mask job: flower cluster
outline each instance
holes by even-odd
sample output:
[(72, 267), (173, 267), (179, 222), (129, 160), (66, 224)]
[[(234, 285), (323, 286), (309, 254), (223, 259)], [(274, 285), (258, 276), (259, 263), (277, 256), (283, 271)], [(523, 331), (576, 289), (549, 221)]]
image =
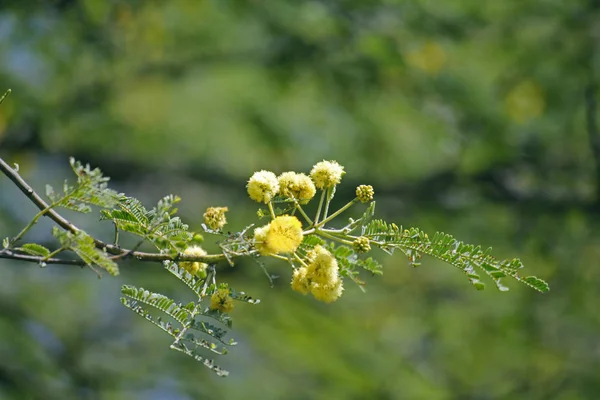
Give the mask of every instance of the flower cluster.
[(292, 289), (303, 294), (311, 293), (317, 299), (324, 302), (330, 302), (334, 301), (341, 296), (343, 289), (343, 282), (339, 275), (339, 269), (336, 258), (331, 253), (321, 246), (314, 246), (316, 247), (307, 254), (308, 265), (300, 267), (294, 271), (291, 283)]
[[(261, 255), (287, 260), (294, 268), (293, 278), (291, 282), (292, 289), (303, 294), (311, 293), (316, 299), (326, 302), (334, 301), (342, 295), (343, 283), (336, 258), (324, 246), (305, 245), (301, 252), (297, 251), (307, 235), (321, 236), (327, 240), (337, 241), (345, 245), (353, 245), (353, 250), (357, 253), (369, 252), (371, 243), (367, 237), (358, 237), (352, 236), (340, 237), (340, 230), (330, 230), (324, 226), (358, 201), (365, 203), (373, 200), (374, 192), (372, 186), (360, 185), (356, 190), (356, 198), (335, 212), (329, 213), (329, 209), (336, 185), (340, 184), (345, 171), (343, 166), (334, 161), (322, 161), (315, 164), (309, 174), (288, 171), (276, 176), (273, 172), (262, 170), (253, 174), (248, 181), (247, 190), (251, 200), (268, 205), (268, 211), (259, 210), (259, 217), (270, 216), (271, 220), (268, 224), (255, 228), (253, 242), (255, 250)], [(322, 191), (316, 215), (312, 220), (306, 213), (303, 206), (315, 197), (317, 190)], [(274, 208), (274, 203), (288, 203), (288, 208), (282, 211)]]

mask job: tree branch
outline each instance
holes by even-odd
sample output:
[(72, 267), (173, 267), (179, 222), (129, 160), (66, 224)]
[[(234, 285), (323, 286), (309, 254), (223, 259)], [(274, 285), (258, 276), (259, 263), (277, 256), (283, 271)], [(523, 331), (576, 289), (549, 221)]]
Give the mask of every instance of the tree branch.
[[(154, 262), (173, 261), (195, 261), (213, 264), (227, 259), (224, 254), (216, 254), (201, 256), (193, 256), (180, 253), (174, 256), (166, 254), (141, 252), (136, 250), (137, 246), (133, 249), (128, 249), (122, 248), (116, 245), (108, 244), (98, 239), (93, 238), (96, 247), (112, 255), (111, 259), (116, 260), (132, 257), (140, 261)], [(63, 229), (75, 233), (82, 230), (73, 224), (49, 206), (18, 173), (17, 171), (0, 158), (0, 170), (41, 210), (47, 210), (45, 214)], [(26, 254), (17, 253), (10, 249), (4, 249), (0, 251), (0, 258), (20, 260), (20, 261), (50, 264), (58, 264), (82, 266), (88, 265), (82, 260), (72, 260), (56, 258), (48, 258)]]

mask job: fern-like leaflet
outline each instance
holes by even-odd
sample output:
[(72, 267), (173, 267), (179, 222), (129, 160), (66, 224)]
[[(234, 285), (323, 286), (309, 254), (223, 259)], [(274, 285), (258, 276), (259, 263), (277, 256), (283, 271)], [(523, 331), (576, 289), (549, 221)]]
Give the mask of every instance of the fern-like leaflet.
[(158, 202), (157, 206), (148, 211), (138, 199), (121, 195), (114, 210), (101, 210), (101, 220), (112, 220), (118, 230), (131, 233), (149, 241), (162, 252), (174, 255), (182, 251), (187, 247), (193, 236), (189, 229), (188, 225), (183, 223), (179, 217), (172, 216), (178, 211), (174, 206), (180, 201), (179, 197), (171, 195), (166, 196)]
[[(212, 309), (204, 304), (217, 289), (215, 282), (215, 268), (210, 266), (206, 279), (199, 279), (189, 273), (174, 262), (167, 261), (164, 266), (168, 271), (182, 282), (197, 296), (197, 300), (184, 305), (164, 295), (128, 285), (124, 285), (121, 290), (123, 296), (121, 300), (124, 305), (174, 338), (170, 348), (182, 352), (198, 361), (215, 373), (220, 376), (227, 376), (228, 372), (215, 364), (213, 360), (207, 357), (206, 352), (221, 355), (228, 354), (228, 348), (237, 344), (234, 340), (225, 338), (232, 323), (230, 315)], [(234, 300), (255, 304), (259, 302), (244, 293), (231, 290), (230, 295)], [(145, 306), (152, 307), (155, 311), (163, 313), (171, 321), (165, 322), (161, 316), (154, 317)]]
[(524, 266), (518, 259), (499, 261), (490, 255), (491, 248), (483, 250), (480, 246), (475, 246), (458, 241), (451, 235), (439, 232), (430, 239), (428, 235), (418, 228), (403, 229), (394, 224), (389, 224), (382, 220), (373, 220), (362, 227), (362, 235), (369, 238), (371, 242), (390, 254), (396, 249), (402, 251), (408, 258), (410, 264), (414, 266), (420, 265), (419, 261), (423, 254), (439, 259), (456, 267), (465, 274), (476, 289), (480, 290), (484, 288), (476, 269), (481, 270), (490, 277), (501, 292), (509, 289), (501, 283), (501, 279), (509, 276), (541, 292), (545, 292), (549, 290), (547, 283), (534, 276), (522, 277), (516, 272)]

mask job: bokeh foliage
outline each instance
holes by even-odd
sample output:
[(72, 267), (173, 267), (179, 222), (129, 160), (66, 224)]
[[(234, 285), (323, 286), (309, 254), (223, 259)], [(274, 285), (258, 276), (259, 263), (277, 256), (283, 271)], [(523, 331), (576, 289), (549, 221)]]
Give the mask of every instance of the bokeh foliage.
[[(548, 280), (553, 291), (543, 296), (512, 284), (510, 293), (476, 292), (453, 269), (429, 260), (416, 271), (400, 256), (387, 259), (384, 276), (368, 280), (368, 294), (351, 290), (338, 302), (326, 306), (293, 293), (288, 286), (290, 270), (270, 266), (269, 272), (281, 276), (271, 289), (263, 271), (250, 261), (224, 271), (229, 281), (263, 299), (259, 306), (235, 309), (237, 351), (228, 355), (224, 366), (233, 373), (227, 381), (217, 380), (197, 365), (165, 349), (164, 338), (119, 307), (119, 286), (126, 281), (180, 298), (184, 289), (159, 266), (124, 265), (121, 277), (97, 281), (93, 275), (70, 267), (38, 267), (0, 261), (0, 398), (205, 398), (562, 399), (595, 399), (600, 389), (598, 348), (600, 260), (597, 159), (591, 145), (589, 115), (597, 115), (593, 100), (599, 65), (597, 27), (600, 13), (594, 1), (528, 0), (482, 1), (380, 0), (243, 2), (234, 0), (111, 1), (97, 0), (6, 0), (0, 4), (0, 89), (12, 87), (13, 93), (0, 109), (0, 153), (21, 165), (21, 172), (40, 190), (46, 182), (60, 184), (68, 155), (102, 168), (119, 187), (151, 204), (172, 191), (184, 198), (180, 209), (186, 223), (199, 227), (205, 206), (228, 205), (232, 231), (242, 229), (254, 216), (254, 206), (244, 195), (244, 182), (255, 169), (304, 170), (323, 158), (339, 160), (350, 174), (336, 197), (347, 201), (357, 183), (373, 184), (384, 219), (429, 231), (445, 231), (466, 242), (491, 245), (502, 259), (518, 255), (531, 272)], [(0, 232), (18, 232), (33, 210), (5, 178), (0, 181)], [(42, 225), (32, 233), (40, 241), (52, 239)]]

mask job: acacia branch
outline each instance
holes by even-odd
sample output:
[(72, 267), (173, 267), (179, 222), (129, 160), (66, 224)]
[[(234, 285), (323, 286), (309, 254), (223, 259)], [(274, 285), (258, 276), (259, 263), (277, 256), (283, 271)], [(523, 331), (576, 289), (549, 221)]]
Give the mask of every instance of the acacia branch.
[[(98, 239), (93, 238), (96, 248), (113, 255), (110, 259), (116, 260), (128, 258), (132, 257), (140, 261), (152, 262), (175, 261), (195, 261), (213, 264), (226, 259), (225, 255), (221, 254), (216, 254), (201, 256), (197, 256), (185, 255), (181, 253), (174, 255), (136, 251), (137, 246), (133, 249), (120, 248), (120, 246), (106, 243)], [(17, 171), (0, 158), (0, 171), (6, 175), (41, 211), (58, 225), (65, 230), (74, 233), (83, 231), (80, 229), (49, 206), (18, 173)], [(13, 259), (28, 262), (34, 262), (40, 264), (58, 264), (82, 266), (88, 265), (82, 260), (72, 260), (56, 258), (48, 258), (26, 254), (22, 254), (9, 249), (0, 250), (0, 258)]]

